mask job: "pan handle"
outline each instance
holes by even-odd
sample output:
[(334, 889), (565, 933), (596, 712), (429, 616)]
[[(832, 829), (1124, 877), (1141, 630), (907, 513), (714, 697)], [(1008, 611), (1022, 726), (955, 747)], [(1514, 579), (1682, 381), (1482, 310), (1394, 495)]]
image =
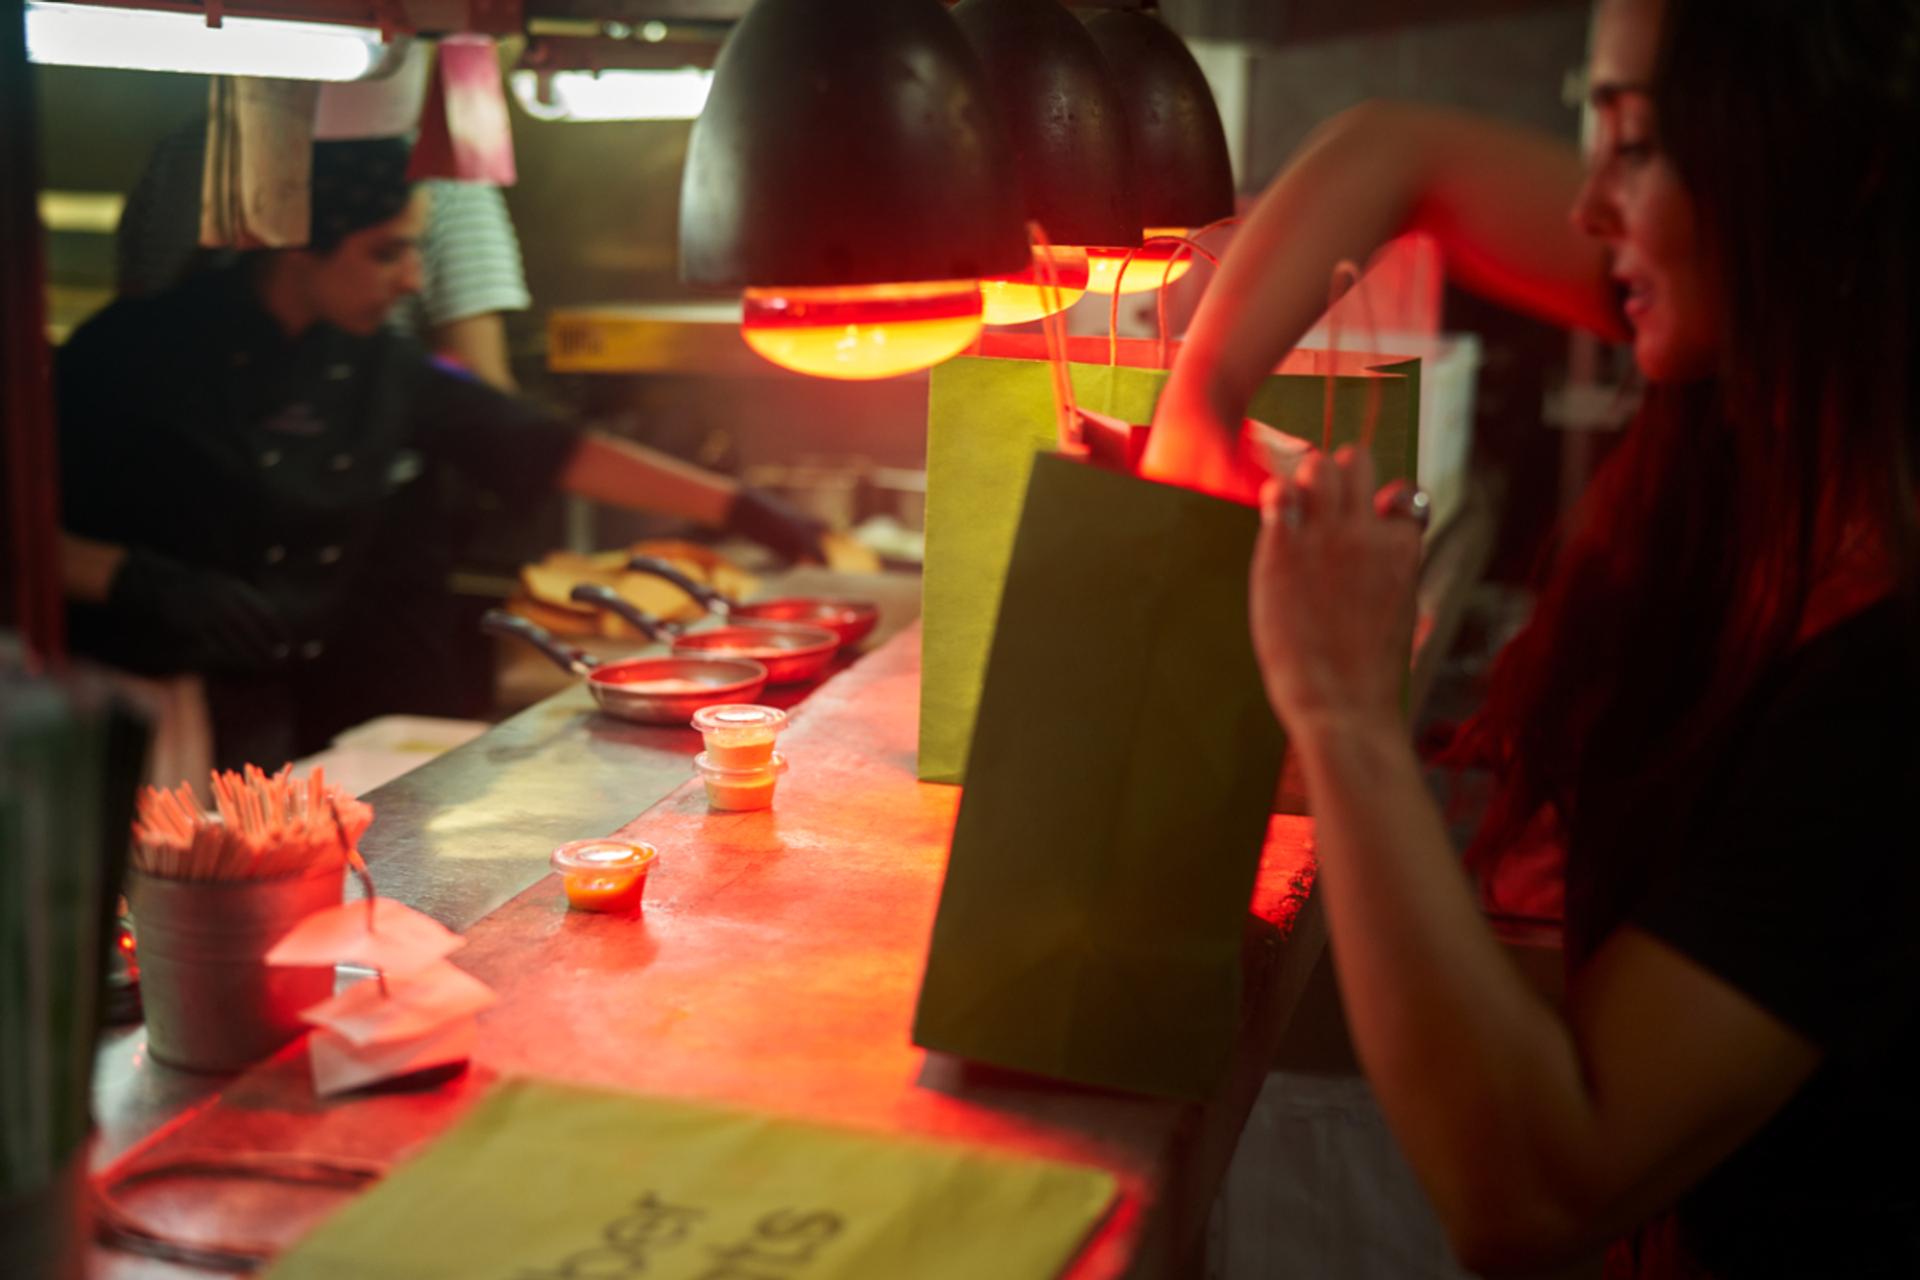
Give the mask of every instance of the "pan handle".
[(605, 610), (620, 617), (635, 627), (650, 640), (663, 643), (671, 638), (664, 625), (604, 585), (580, 582), (571, 589), (570, 597), (574, 602)]
[(732, 602), (712, 588), (693, 579), (663, 560), (651, 556), (637, 555), (629, 559), (627, 567), (630, 571), (659, 577), (685, 591), (707, 610), (724, 618), (730, 614)]
[(519, 639), (531, 644), (561, 668), (581, 677), (587, 677), (599, 663), (593, 656), (564, 644), (543, 628), (529, 620), (499, 609), (490, 609), (480, 619), (480, 628), (484, 633)]

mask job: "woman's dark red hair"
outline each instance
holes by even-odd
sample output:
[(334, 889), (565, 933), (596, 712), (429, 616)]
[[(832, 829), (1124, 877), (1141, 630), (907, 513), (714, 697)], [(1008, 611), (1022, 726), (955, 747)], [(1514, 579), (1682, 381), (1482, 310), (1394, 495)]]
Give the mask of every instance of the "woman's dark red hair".
[(1458, 756), (1494, 766), (1500, 782), (1468, 858), (1484, 870), (1545, 810), (1566, 831), (1585, 804), (1621, 805), (1695, 775), (1715, 753), (1745, 699), (1804, 633), (1812, 588), (1844, 565), (1874, 562), (1884, 571), (1880, 592), (1913, 601), (1920, 574), (1912, 308), (1915, 294), (1914, 101), (1920, 5), (1904, 0), (1667, 0), (1654, 89), (1657, 142), (1693, 198), (1710, 277), (1719, 281), (1720, 368), (1710, 381), (1649, 388), (1635, 424), (1596, 477), (1550, 561), (1532, 622), (1497, 660), (1486, 706), (1463, 736)]

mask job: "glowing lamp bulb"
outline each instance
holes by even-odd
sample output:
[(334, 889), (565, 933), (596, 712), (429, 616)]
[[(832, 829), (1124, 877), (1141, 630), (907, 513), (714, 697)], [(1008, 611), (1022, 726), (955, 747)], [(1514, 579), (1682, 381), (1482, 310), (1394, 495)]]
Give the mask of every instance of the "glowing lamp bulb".
[(757, 287), (744, 290), (741, 328), (744, 341), (760, 356), (787, 369), (814, 376), (847, 380), (874, 380), (923, 369), (962, 352), (976, 340), (982, 328), (982, 291), (975, 280), (829, 287)]
[[(1151, 291), (1178, 280), (1192, 268), (1193, 256), (1191, 250), (1185, 251), (1169, 272), (1167, 264), (1184, 247), (1168, 241), (1153, 241), (1156, 236), (1187, 236), (1190, 232), (1184, 228), (1148, 228), (1145, 234), (1148, 242), (1134, 250), (1124, 247), (1105, 247), (1089, 249), (1089, 291), (1110, 294), (1116, 291), (1124, 295)], [(1126, 267), (1125, 278), (1121, 280), (1121, 269), (1130, 251), (1134, 254), (1131, 263)]]
[(1055, 246), (1049, 250), (1033, 248), (1033, 261), (1028, 269), (1012, 275), (986, 278), (981, 281), (984, 320), (987, 325), (1010, 325), (1030, 322), (1065, 309), (1079, 300), (1088, 289), (1089, 263), (1087, 251), (1080, 248)]

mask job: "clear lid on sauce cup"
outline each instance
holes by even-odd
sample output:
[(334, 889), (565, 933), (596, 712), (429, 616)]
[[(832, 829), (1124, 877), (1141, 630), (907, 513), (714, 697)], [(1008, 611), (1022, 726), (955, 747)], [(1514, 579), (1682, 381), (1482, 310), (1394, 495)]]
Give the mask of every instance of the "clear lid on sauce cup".
[(785, 712), (776, 708), (751, 704), (721, 704), (702, 708), (693, 715), (691, 724), (712, 742), (722, 745), (769, 741), (786, 727), (788, 718)]
[(555, 870), (570, 874), (593, 873), (612, 875), (623, 873), (640, 873), (648, 870), (657, 856), (657, 849), (649, 844), (601, 838), (578, 840), (564, 844), (553, 851), (549, 862)]
[(775, 751), (767, 762), (741, 767), (729, 767), (714, 762), (706, 752), (696, 756), (694, 762), (695, 769), (701, 776), (714, 783), (748, 783), (773, 778), (788, 771), (787, 757)]

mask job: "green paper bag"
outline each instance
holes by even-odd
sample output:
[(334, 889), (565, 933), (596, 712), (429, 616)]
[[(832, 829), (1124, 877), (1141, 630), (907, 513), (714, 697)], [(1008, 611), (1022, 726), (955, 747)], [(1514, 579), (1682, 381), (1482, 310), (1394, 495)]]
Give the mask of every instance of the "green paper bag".
[[(961, 783), (1000, 593), (1031, 460), (1057, 444), (1052, 384), (1043, 342), (1036, 334), (992, 335), (983, 341), (982, 355), (950, 359), (932, 370), (929, 397), (928, 490), (923, 598), (922, 674), (917, 773), (923, 781)], [(1381, 390), (1373, 453), (1382, 480), (1415, 476), (1420, 362), (1358, 352), (1294, 351), (1259, 389), (1248, 411), (1252, 418), (1320, 443), (1328, 359), (1336, 365), (1333, 439), (1342, 443), (1360, 438), (1373, 384)], [(1120, 341), (1118, 367), (1109, 367), (1106, 339), (1069, 339), (1067, 354), (1077, 404), (1132, 423), (1148, 422), (1166, 375), (1158, 344), (1140, 339)]]
[(446, 1135), (320, 1225), (270, 1270), (271, 1280), (853, 1280), (911, 1276), (931, 1280), (1045, 1280), (1059, 1274), (1113, 1202), (1117, 1181), (1102, 1170), (939, 1143), (832, 1128), (750, 1112), (528, 1081), (499, 1086)]
[(1239, 1025), (1242, 938), (1282, 758), (1282, 732), (1265, 698), (1249, 635), (1246, 575), (1259, 519), (1250, 507), (1048, 455), (1036, 457), (1009, 563), (914, 1029), (915, 1043), (986, 1063), (1084, 1083), (1176, 1097), (1201, 1098), (1217, 1084)]

